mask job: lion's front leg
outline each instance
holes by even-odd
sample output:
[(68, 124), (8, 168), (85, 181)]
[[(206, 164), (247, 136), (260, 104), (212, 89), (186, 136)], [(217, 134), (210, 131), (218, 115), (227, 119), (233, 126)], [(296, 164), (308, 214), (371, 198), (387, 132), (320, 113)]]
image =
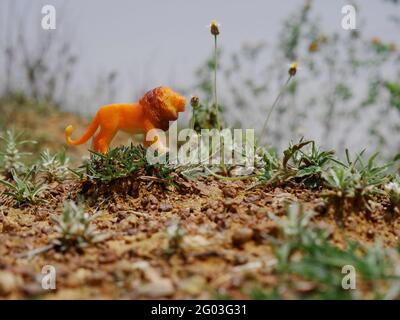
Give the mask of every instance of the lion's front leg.
[(147, 148), (151, 146), (161, 154), (168, 152), (169, 150), (166, 143), (166, 137), (165, 132), (160, 129), (156, 128), (150, 121), (146, 120), (144, 122), (144, 140), (143, 145)]

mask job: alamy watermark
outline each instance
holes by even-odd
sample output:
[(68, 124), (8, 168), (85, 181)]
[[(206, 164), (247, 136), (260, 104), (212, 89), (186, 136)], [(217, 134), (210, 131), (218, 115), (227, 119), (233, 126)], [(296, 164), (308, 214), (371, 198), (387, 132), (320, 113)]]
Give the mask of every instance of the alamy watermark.
[(42, 276), (41, 281), (41, 285), (44, 290), (55, 290), (56, 288), (56, 269), (54, 266), (50, 265), (44, 265), (41, 271)]
[(46, 5), (42, 7), (41, 12), (44, 16), (42, 17), (41, 24), (42, 29), (47, 30), (55, 30), (56, 28), (56, 10), (54, 6), (52, 5)]
[(177, 123), (173, 122), (170, 126), (168, 133), (168, 138), (166, 133), (159, 129), (153, 129), (148, 132), (146, 136), (146, 141), (153, 142), (149, 147), (146, 155), (149, 163), (191, 165), (203, 164), (206, 165), (216, 165), (220, 164), (233, 165), (253, 166), (255, 161), (255, 136), (254, 129), (224, 129), (220, 130), (214, 129), (202, 129), (200, 133), (192, 129), (188, 128), (183, 129), (178, 132)]
[(345, 275), (342, 279), (342, 288), (345, 290), (355, 290), (356, 288), (356, 270), (354, 266), (350, 265), (344, 265), (342, 268), (342, 274), (346, 274)]
[(356, 8), (352, 5), (346, 5), (342, 7), (341, 11), (344, 16), (343, 16), (341, 21), (341, 25), (344, 30), (352, 30), (356, 29)]

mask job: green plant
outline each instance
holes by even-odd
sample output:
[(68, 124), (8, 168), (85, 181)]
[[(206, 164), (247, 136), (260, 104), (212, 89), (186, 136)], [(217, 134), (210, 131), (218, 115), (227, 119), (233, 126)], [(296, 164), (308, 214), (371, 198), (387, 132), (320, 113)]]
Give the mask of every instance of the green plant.
[(358, 210), (363, 209), (371, 210), (369, 203), (373, 198), (373, 195), (381, 192), (379, 188), (382, 185), (388, 180), (387, 174), (387, 169), (392, 165), (391, 163), (381, 166), (375, 165), (377, 153), (371, 156), (365, 164), (362, 158), (363, 152), (357, 155), (354, 161), (351, 160), (347, 149), (346, 152), (348, 166), (342, 166), (334, 167), (323, 173), (323, 177), (327, 187), (331, 188), (331, 190), (322, 195), (328, 199), (328, 203), (333, 204), (341, 215), (347, 203), (354, 209)]
[[(212, 106), (213, 105), (206, 105), (201, 102), (199, 102), (199, 103), (192, 111), (192, 125), (195, 131), (200, 133), (202, 128), (203, 129), (213, 129), (218, 127), (218, 124), (216, 120), (215, 111)], [(222, 107), (218, 105), (218, 112), (221, 113), (222, 111)]]
[(400, 177), (396, 176), (394, 180), (384, 185), (384, 189), (388, 196), (389, 197), (391, 209), (397, 213), (398, 215), (400, 212)]
[(5, 136), (0, 136), (0, 139), (4, 141), (5, 145), (2, 152), (0, 152), (0, 164), (4, 173), (7, 177), (11, 177), (12, 170), (19, 174), (23, 173), (25, 170), (25, 164), (20, 160), (24, 157), (31, 154), (26, 152), (21, 152), (19, 148), (25, 144), (32, 144), (36, 143), (35, 141), (25, 140), (20, 139), (23, 133), (16, 134), (14, 130), (7, 130)]
[(259, 157), (260, 157), (259, 161), (261, 168), (258, 173), (258, 178), (262, 181), (269, 181), (273, 176), (275, 172), (279, 169), (280, 165), (280, 164), (276, 151), (273, 149), (260, 149), (260, 152)]
[(386, 82), (385, 85), (386, 89), (389, 91), (390, 95), (390, 105), (400, 110), (400, 83), (388, 82)]
[(339, 197), (354, 197), (354, 188), (355, 182), (351, 168), (339, 166), (331, 167), (327, 172), (325, 172), (323, 176), (325, 180), (325, 185), (335, 190)]
[(304, 141), (302, 139), (296, 144), (291, 146), (284, 151), (283, 168), (284, 170), (295, 171), (294, 177), (302, 181), (306, 186), (311, 188), (319, 186), (323, 184), (322, 174), (330, 164), (334, 163), (340, 165), (344, 165), (334, 157), (334, 151), (322, 151), (318, 148), (316, 146), (314, 141)]
[(214, 112), (216, 117), (216, 121), (217, 129), (221, 129), (220, 115), (220, 111), (218, 105), (217, 84), (217, 79), (218, 59), (218, 55), (217, 38), (220, 32), (218, 23), (214, 20), (211, 22), (210, 29), (212, 36), (213, 34), (214, 40), (214, 70), (213, 93), (214, 100), (213, 105)]
[[(223, 81), (223, 90), (219, 90), (219, 101), (225, 106), (229, 106), (229, 113), (225, 113), (224, 117), (232, 127), (247, 126), (261, 131), (263, 123), (260, 119), (260, 114), (268, 114), (274, 101), (269, 102), (273, 93), (279, 91), (284, 82), (288, 64), (297, 60), (302, 69), (301, 77), (295, 77), (287, 87), (275, 107), (272, 116), (277, 118), (268, 124), (268, 134), (259, 136), (260, 142), (267, 142), (279, 151), (284, 148), (286, 140), (308, 134), (312, 130), (318, 141), (324, 141), (325, 147), (336, 149), (342, 145), (355, 142), (355, 136), (368, 137), (368, 144), (372, 150), (378, 148), (384, 157), (392, 157), (398, 146), (393, 147), (391, 136), (400, 131), (399, 122), (399, 95), (397, 74), (399, 70), (398, 55), (398, 44), (372, 40), (361, 28), (345, 34), (324, 30), (313, 3), (306, 1), (293, 10), (284, 21), (275, 46), (266, 46), (262, 39), (252, 43), (246, 42), (237, 50), (232, 52), (225, 48), (219, 50), (218, 61), (218, 74)], [(211, 55), (197, 70), (195, 87), (203, 101), (212, 100), (213, 89), (212, 84), (213, 59)], [(394, 70), (393, 77), (386, 72), (387, 68)], [(354, 90), (352, 83), (358, 83), (358, 89)], [(271, 56), (275, 59), (265, 59)]]
[(155, 163), (156, 164), (149, 163), (146, 156), (146, 149), (141, 145), (135, 146), (131, 144), (130, 146), (123, 146), (112, 149), (106, 154), (103, 154), (91, 151), (91, 158), (75, 172), (82, 178), (85, 177), (93, 181), (108, 182), (117, 179), (127, 177), (134, 173), (137, 173), (140, 169), (140, 174), (159, 178), (163, 180), (173, 180), (171, 176), (174, 170), (174, 168), (168, 165)]
[(18, 205), (29, 203), (33, 204), (45, 201), (37, 196), (46, 188), (43, 183), (37, 184), (34, 180), (37, 170), (36, 166), (32, 166), (28, 172), (22, 179), (18, 177), (17, 173), (13, 170), (11, 173), (14, 184), (6, 180), (0, 179), (0, 183), (1, 183), (8, 187), (8, 190), (4, 193), (10, 196), (16, 201)]
[(275, 99), (268, 113), (265, 121), (262, 128), (261, 133), (261, 137), (265, 136), (267, 128), (268, 122), (272, 113), (276, 107), (281, 98), (281, 97), (288, 88), (288, 86), (292, 78), (296, 75), (298, 68), (298, 64), (295, 62), (290, 65), (288, 72), (288, 77), (286, 81), (282, 87), (279, 93)]
[(80, 249), (82, 249), (90, 245), (103, 241), (107, 238), (107, 235), (98, 231), (92, 222), (101, 214), (97, 213), (91, 215), (84, 210), (83, 208), (72, 201), (67, 201), (64, 205), (62, 213), (59, 217), (52, 217), (55, 223), (54, 230), (58, 233), (58, 237), (53, 242), (54, 247), (62, 251), (65, 251), (73, 247)]
[(322, 151), (318, 148), (316, 146), (314, 141), (306, 141), (302, 138), (297, 144), (290, 144), (288, 148), (283, 151), (283, 158), (280, 162), (275, 153), (270, 151), (262, 151), (262, 157), (263, 169), (258, 171), (259, 175), (258, 177), (261, 182), (270, 184), (279, 182), (283, 182), (291, 180), (295, 180), (310, 188), (315, 188), (324, 184), (324, 180), (322, 176), (323, 172), (327, 170), (333, 162), (338, 165), (344, 165), (334, 157), (334, 151)]
[(51, 155), (49, 150), (45, 150), (40, 154), (40, 158), (39, 169), (45, 176), (46, 181), (50, 182), (55, 181), (61, 181), (66, 178), (69, 171), (68, 168), (69, 158), (67, 158), (64, 151)]
[[(197, 101), (196, 108), (193, 108), (192, 121), (193, 128), (199, 133), (202, 129), (220, 129), (223, 127), (220, 114), (222, 113), (223, 109), (218, 100), (217, 84), (218, 60), (220, 53), (218, 49), (217, 42), (218, 35), (220, 34), (219, 25), (214, 19), (210, 24), (210, 32), (214, 39), (214, 44), (212, 57), (207, 60), (204, 66), (198, 69), (197, 76), (201, 78), (200, 83), (196, 86), (196, 90), (200, 90), (204, 92), (206, 96), (205, 99), (206, 103), (204, 104)], [(211, 77), (213, 81), (210, 81)]]
[(169, 256), (170, 255), (176, 252), (180, 249), (183, 238), (186, 233), (181, 224), (179, 220), (173, 220), (169, 225), (166, 230), (166, 234), (168, 241), (168, 247), (166, 252)]
[[(399, 294), (398, 290), (400, 277), (396, 268), (399, 257), (398, 252), (391, 249), (385, 249), (379, 243), (371, 247), (347, 240), (345, 251), (330, 242), (330, 232), (325, 228), (317, 227), (310, 222), (314, 213), (304, 211), (303, 205), (295, 204), (287, 208), (287, 216), (283, 218), (271, 217), (276, 220), (281, 231), (280, 236), (272, 239), (273, 246), (277, 259), (275, 268), (281, 280), (281, 285), (285, 286), (286, 290), (294, 290), (297, 298), (312, 298), (333, 299), (369, 297), (367, 292), (363, 292), (360, 288), (367, 286), (372, 289), (375, 298), (394, 298)], [(357, 290), (344, 290), (342, 286), (343, 277), (342, 268), (349, 265), (357, 271)], [(305, 280), (310, 290), (296, 292), (297, 283)], [(361, 281), (363, 285), (359, 286)]]

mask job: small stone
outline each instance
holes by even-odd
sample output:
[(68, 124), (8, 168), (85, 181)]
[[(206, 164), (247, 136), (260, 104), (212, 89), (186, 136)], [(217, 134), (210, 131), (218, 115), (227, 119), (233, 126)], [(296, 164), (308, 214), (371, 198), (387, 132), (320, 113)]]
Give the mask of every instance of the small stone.
[(203, 291), (207, 284), (205, 278), (202, 277), (198, 275), (196, 275), (189, 278), (181, 280), (179, 283), (179, 289), (184, 291), (185, 292), (192, 295), (199, 295)]
[(278, 237), (279, 233), (280, 233), (280, 229), (278, 225), (275, 221), (267, 221), (265, 225), (265, 229), (268, 234), (274, 237)]
[(95, 286), (101, 286), (101, 284), (105, 282), (105, 279), (107, 275), (103, 272), (98, 271), (94, 272), (88, 277), (86, 281), (88, 285)]
[(227, 187), (226, 187), (222, 190), (224, 195), (224, 196), (228, 198), (234, 198), (237, 194), (237, 193), (236, 189)]
[(171, 281), (167, 278), (160, 278), (156, 281), (147, 283), (139, 285), (134, 287), (138, 293), (152, 298), (159, 298), (169, 296), (171, 296), (175, 291), (174, 287)]
[(47, 289), (46, 291), (39, 283), (35, 283), (35, 282), (33, 283), (25, 284), (22, 289), (25, 294), (29, 296), (38, 296), (47, 293)]
[(186, 217), (190, 216), (191, 211), (190, 208), (186, 207), (185, 208), (181, 208), (179, 212), (179, 215)]
[(109, 209), (108, 209), (110, 213), (116, 213), (117, 211), (117, 207), (113, 204), (112, 203), (109, 207)]
[(270, 211), (270, 209), (263, 207), (262, 208), (258, 208), (256, 214), (257, 217), (260, 218), (265, 218), (268, 214)]
[(117, 217), (118, 220), (116, 221), (119, 222), (123, 220), (128, 217), (128, 214), (127, 213), (122, 211), (123, 212), (118, 212)]
[(164, 212), (166, 212), (171, 211), (173, 207), (172, 206), (171, 204), (167, 203), (161, 203), (159, 207), (160, 210)]
[(327, 205), (326, 207), (325, 203), (321, 202), (322, 203), (318, 203), (314, 208), (315, 211), (321, 214), (325, 214), (327, 211)]
[(219, 206), (219, 205), (218, 201), (214, 201), (210, 202), (210, 207), (215, 210), (217, 210)]
[(215, 217), (215, 211), (211, 208), (209, 208), (206, 212), (206, 216), (211, 220), (213, 220)]
[(253, 203), (257, 201), (257, 199), (258, 201), (260, 197), (257, 195), (252, 195), (248, 197), (244, 200), (249, 203)]
[(141, 200), (141, 205), (144, 207), (146, 207), (149, 202), (149, 199), (145, 197), (144, 196)]
[(41, 233), (46, 234), (50, 234), (53, 230), (52, 228), (48, 227), (43, 227), (40, 229)]
[(236, 265), (241, 265), (245, 264), (248, 260), (244, 255), (239, 254), (235, 254), (234, 257), (234, 261), (232, 262)]
[(131, 228), (127, 230), (127, 234), (130, 236), (135, 235), (137, 233), (136, 229), (132, 228)]
[(354, 217), (348, 216), (346, 220), (348, 221), (346, 222), (352, 223), (354, 219), (352, 218)]
[(248, 204), (248, 213), (251, 214), (257, 214), (259, 209), (260, 208), (256, 205), (250, 204)]
[(45, 210), (37, 210), (39, 211), (35, 212), (35, 216), (34, 220), (37, 221), (42, 221), (46, 219), (48, 217), (49, 213)]
[(118, 260), (118, 257), (114, 251), (108, 250), (109, 251), (105, 251), (102, 255), (101, 254), (98, 258), (99, 263), (101, 263), (105, 264), (114, 262)]
[(83, 268), (79, 268), (76, 270), (71, 271), (71, 272), (68, 277), (68, 285), (72, 286), (73, 287), (79, 287), (83, 286), (86, 282), (87, 278), (90, 276), (91, 272), (91, 270)]
[(16, 230), (18, 228), (18, 224), (10, 218), (8, 217), (4, 217), (2, 224), (3, 224), (2, 231), (3, 232), (10, 232)]
[(153, 194), (149, 194), (148, 199), (150, 203), (154, 205), (158, 204), (159, 201), (158, 200)]
[(240, 246), (249, 241), (252, 239), (254, 233), (252, 229), (246, 227), (242, 227), (244, 228), (237, 229), (232, 236), (232, 242), (234, 246)]
[(5, 296), (17, 289), (18, 283), (17, 279), (11, 272), (5, 271), (0, 271), (0, 294), (1, 296)]
[(233, 204), (235, 203), (234, 200), (230, 199), (226, 199), (223, 203), (225, 207), (229, 208), (232, 207)]

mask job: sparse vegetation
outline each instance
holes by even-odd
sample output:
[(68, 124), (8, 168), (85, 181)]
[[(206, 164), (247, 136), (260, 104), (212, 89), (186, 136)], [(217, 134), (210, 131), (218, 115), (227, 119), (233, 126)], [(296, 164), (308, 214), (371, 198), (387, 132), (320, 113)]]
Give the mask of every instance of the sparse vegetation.
[(2, 152), (0, 152), (0, 162), (2, 171), (7, 177), (11, 177), (13, 171), (17, 174), (22, 174), (26, 169), (25, 165), (22, 158), (31, 154), (20, 150), (20, 146), (27, 144), (35, 144), (35, 141), (25, 140), (21, 140), (22, 133), (16, 134), (14, 130), (7, 130), (4, 136), (0, 136), (0, 138), (3, 142)]
[(134, 146), (132, 143), (130, 146), (123, 146), (112, 149), (106, 154), (102, 154), (92, 151), (91, 150), (92, 157), (81, 166), (76, 172), (82, 178), (86, 178), (93, 181), (109, 182), (121, 178), (126, 178), (133, 174), (147, 176), (151, 176), (165, 180), (172, 180), (171, 174), (173, 171), (173, 167), (161, 164), (150, 164), (146, 156), (146, 149), (141, 145)]
[(180, 248), (185, 232), (179, 220), (172, 220), (166, 230), (167, 240), (168, 238), (168, 247), (166, 253), (168, 255), (170, 255), (176, 253)]
[(384, 189), (386, 192), (388, 196), (390, 201), (391, 209), (398, 214), (400, 213), (400, 180), (399, 176), (395, 176), (397, 177), (392, 181), (385, 184)]
[(7, 187), (5, 194), (11, 197), (16, 201), (17, 205), (31, 204), (35, 204), (41, 202), (45, 200), (39, 197), (40, 193), (44, 191), (46, 187), (43, 183), (36, 183), (35, 178), (37, 171), (36, 166), (32, 166), (28, 171), (23, 178), (20, 178), (16, 172), (12, 170), (11, 174), (13, 182), (5, 181), (7, 180), (0, 179), (0, 183)]
[(54, 228), (58, 236), (53, 242), (55, 248), (64, 251), (72, 248), (76, 248), (81, 250), (88, 246), (102, 241), (106, 239), (107, 235), (98, 231), (92, 222), (99, 217), (100, 213), (95, 213), (91, 215), (82, 208), (82, 206), (78, 205), (72, 201), (68, 201), (64, 205), (61, 216), (53, 218), (55, 224)]
[(324, 194), (329, 203), (333, 204), (338, 213), (342, 214), (346, 204), (351, 205), (349, 209), (358, 211), (366, 209), (371, 212), (370, 202), (373, 196), (381, 192), (379, 188), (387, 181), (389, 177), (387, 171), (391, 164), (380, 166), (375, 165), (375, 161), (378, 154), (375, 154), (369, 158), (367, 164), (364, 164), (362, 157), (363, 152), (358, 155), (354, 161), (351, 161), (347, 151), (347, 157), (348, 165), (345, 167), (335, 167), (330, 169), (324, 176), (327, 184), (332, 190)]
[(41, 153), (40, 158), (41, 156), (40, 163), (40, 171), (44, 174), (45, 178), (48, 182), (57, 181), (63, 181), (67, 176), (69, 171), (68, 168), (69, 160), (66, 156), (64, 151), (51, 155), (48, 149)]
[[(400, 187), (398, 146), (400, 95), (398, 74), (389, 76), (381, 70), (388, 68), (397, 72), (399, 56), (395, 44), (375, 38), (369, 40), (359, 30), (342, 35), (324, 33), (317, 20), (313, 19), (312, 4), (308, 1), (286, 20), (279, 39), (279, 50), (271, 65), (265, 65), (264, 44), (246, 45), (228, 59), (221, 49), (219, 24), (213, 20), (209, 27), (213, 41), (211, 56), (196, 74), (197, 83), (192, 90), (190, 127), (200, 134), (202, 129), (235, 128), (241, 126), (243, 118), (257, 122), (252, 127), (263, 130), (255, 136), (255, 164), (225, 163), (224, 140), (220, 141), (218, 150), (204, 149), (201, 158), (218, 158), (218, 164), (162, 164), (150, 162), (144, 145), (115, 146), (105, 154), (89, 151), (64, 150), (62, 131), (67, 113), (61, 113), (77, 58), (67, 42), (56, 43), (48, 37), (41, 50), (34, 54), (27, 50), (25, 38), (20, 36), (21, 53), (17, 52), (17, 41), (5, 42), (7, 78), (0, 94), (0, 111), (7, 115), (0, 120), (0, 243), (0, 268), (13, 270), (18, 280), (10, 291), (0, 291), (0, 298), (131, 298), (302, 299), (400, 299), (398, 232), (400, 217)], [(38, 290), (36, 273), (44, 265), (57, 265), (57, 292)], [(116, 93), (117, 72), (111, 72), (100, 79), (95, 95), (100, 100), (112, 99)], [(345, 148), (348, 139), (361, 123), (365, 124), (359, 134), (370, 151), (377, 149), (380, 153), (369, 154), (363, 151), (355, 155)], [(348, 290), (343, 287), (344, 266), (356, 272), (356, 289)], [(46, 56), (59, 50), (59, 68), (48, 65)], [(234, 144), (228, 152), (246, 155), (247, 151)], [(366, 76), (362, 83), (358, 79), (359, 93), (351, 84), (361, 75)], [(18, 73), (25, 84), (21, 89), (14, 82)], [(21, 128), (28, 129), (26, 135), (37, 141), (24, 140)], [(28, 121), (36, 117), (44, 120), (33, 125)], [(53, 131), (47, 133), (46, 125), (55, 125)], [(15, 63), (21, 59), (21, 68)]]
[[(287, 208), (287, 218), (277, 221), (282, 234), (280, 238), (276, 239), (275, 248), (277, 259), (276, 269), (282, 277), (282, 281), (287, 282), (287, 286), (297, 288), (305, 287), (295, 298), (348, 299), (352, 298), (359, 299), (363, 298), (372, 299), (392, 298), (400, 292), (400, 276), (396, 268), (400, 257), (397, 249), (385, 249), (379, 242), (372, 246), (362, 245), (353, 241), (347, 241), (344, 251), (330, 242), (331, 230), (324, 228), (319, 228), (309, 222), (313, 214), (305, 212), (303, 206), (297, 204)], [(365, 286), (369, 287), (370, 291), (366, 293), (359, 290), (343, 290), (342, 284), (343, 278), (342, 270), (343, 266), (350, 266), (357, 271), (356, 289)]]

